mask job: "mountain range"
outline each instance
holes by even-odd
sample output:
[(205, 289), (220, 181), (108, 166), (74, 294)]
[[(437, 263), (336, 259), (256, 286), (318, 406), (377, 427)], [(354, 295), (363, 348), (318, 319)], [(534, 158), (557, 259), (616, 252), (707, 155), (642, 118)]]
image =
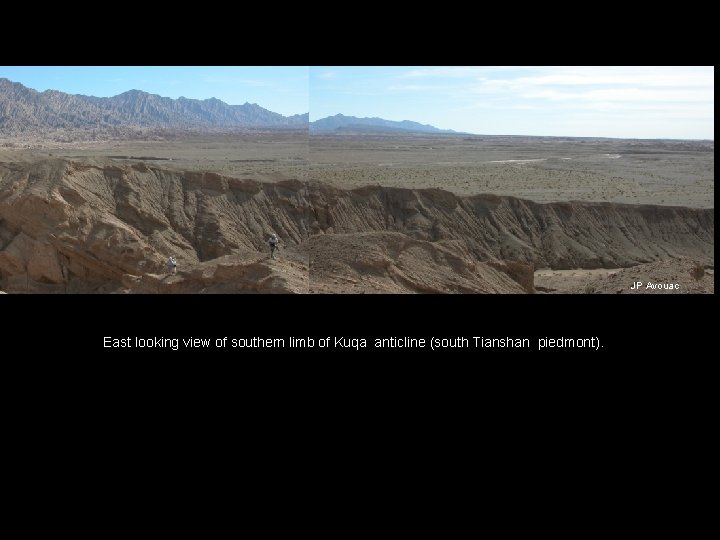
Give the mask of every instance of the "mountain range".
[(342, 114), (337, 115), (324, 118), (310, 123), (310, 131), (318, 133), (329, 132), (365, 132), (372, 131), (395, 132), (442, 133), (458, 133), (453, 130), (442, 130), (430, 125), (407, 120), (399, 121), (393, 121), (375, 117), (371, 118), (360, 118), (352, 116), (346, 116)]
[(266, 109), (256, 104), (230, 105), (216, 98), (202, 100), (183, 98), (174, 99), (136, 90), (131, 90), (112, 97), (99, 97), (69, 94), (55, 90), (38, 91), (0, 77), (0, 136), (44, 136), (51, 132), (99, 131), (128, 132), (145, 129), (189, 129), (202, 130), (260, 128), (308, 128), (315, 133), (458, 133), (452, 130), (442, 130), (430, 125), (407, 120), (393, 121), (380, 118), (361, 118), (339, 114), (309, 123), (309, 113), (286, 116)]
[(49, 129), (159, 128), (234, 128), (265, 127), (269, 128), (306, 127), (309, 119), (309, 113), (287, 116), (267, 110), (257, 104), (229, 105), (216, 98), (201, 100), (184, 98), (172, 99), (137, 90), (131, 90), (113, 97), (98, 97), (69, 94), (54, 90), (40, 92), (0, 77), (0, 132), (4, 134), (25, 134), (40, 133)]

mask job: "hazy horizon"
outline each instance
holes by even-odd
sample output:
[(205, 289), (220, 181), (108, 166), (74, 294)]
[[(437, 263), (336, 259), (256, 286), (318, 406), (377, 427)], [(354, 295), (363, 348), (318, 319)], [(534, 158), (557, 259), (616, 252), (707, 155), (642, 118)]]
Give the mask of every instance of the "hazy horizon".
[(377, 117), (396, 121), (411, 120), (439, 128), (478, 134), (497, 135), (714, 140), (714, 67), (503, 67), (367, 67), (314, 67), (310, 69), (310, 121), (331, 116), (339, 111), (346, 116)]
[[(470, 135), (492, 137), (536, 137), (541, 138), (545, 137), (554, 138), (602, 139), (637, 140), (667, 140), (690, 141), (714, 141), (714, 138), (684, 138), (662, 137), (619, 137), (599, 136), (577, 135), (549, 135), (545, 134), (533, 135), (522, 133), (506, 133), (502, 134), (492, 133), (477, 133), (452, 130), (456, 133), (447, 133), (419, 132), (420, 135), (446, 135), (450, 136), (457, 135)], [(391, 120), (387, 118), (382, 118), (377, 116), (367, 117), (360, 117), (352, 115), (348, 115), (341, 112), (327, 117), (319, 118), (313, 120), (311, 115), (310, 121), (313, 122), (320, 119), (341, 115), (347, 117), (352, 117), (362, 119), (371, 119), (378, 118), (384, 120)], [(397, 122), (408, 121), (415, 121), (407, 117), (400, 120), (392, 120)], [(451, 128), (439, 128), (442, 129), (453, 129)], [(417, 122), (423, 124), (423, 122)]]

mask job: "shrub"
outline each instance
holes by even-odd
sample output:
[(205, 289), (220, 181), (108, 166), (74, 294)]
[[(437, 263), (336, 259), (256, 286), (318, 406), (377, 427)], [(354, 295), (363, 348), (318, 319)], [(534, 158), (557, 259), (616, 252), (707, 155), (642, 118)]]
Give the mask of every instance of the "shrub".
[(691, 275), (696, 281), (701, 279), (704, 276), (705, 272), (704, 267), (701, 263), (695, 262), (691, 270)]

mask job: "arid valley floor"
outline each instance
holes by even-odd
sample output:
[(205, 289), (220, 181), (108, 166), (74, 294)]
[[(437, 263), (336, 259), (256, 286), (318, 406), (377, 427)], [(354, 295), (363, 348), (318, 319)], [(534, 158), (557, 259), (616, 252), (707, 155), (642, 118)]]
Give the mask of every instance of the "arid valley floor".
[[(0, 290), (12, 293), (232, 293), (236, 292), (327, 293), (437, 292), (444, 293), (630, 293), (634, 282), (678, 282), (680, 290), (653, 290), (646, 293), (714, 293), (714, 142), (440, 135), (309, 135), (304, 131), (274, 131), (235, 134), (185, 135), (156, 140), (42, 143), (30, 140), (0, 140)], [(282, 239), (278, 260), (270, 260), (266, 240), (273, 231)], [(171, 254), (178, 258), (178, 273), (170, 276), (164, 263)]]
[(540, 202), (583, 201), (685, 206), (711, 209), (714, 205), (714, 142), (621, 140), (617, 139), (586, 139), (543, 137), (422, 136), (410, 137), (385, 136), (345, 137), (312, 135), (310, 145), (310, 177), (347, 189), (372, 184), (412, 189), (439, 188), (464, 196), (486, 193), (511, 196)]

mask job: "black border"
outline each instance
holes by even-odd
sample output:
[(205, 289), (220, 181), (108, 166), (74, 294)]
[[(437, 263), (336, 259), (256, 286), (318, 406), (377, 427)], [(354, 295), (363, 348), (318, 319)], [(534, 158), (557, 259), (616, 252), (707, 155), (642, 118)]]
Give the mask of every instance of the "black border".
[[(96, 361), (161, 362), (188, 358), (201, 364), (210, 359), (239, 363), (269, 359), (290, 363), (307, 363), (323, 358), (349, 363), (360, 358), (377, 366), (422, 359), (444, 367), (457, 362), (482, 362), (504, 358), (548, 362), (571, 359), (583, 362), (637, 362), (664, 361), (669, 357), (680, 363), (691, 360), (697, 352), (711, 348), (715, 338), (711, 326), (715, 295), (285, 295), (4, 295), (0, 300), (4, 317), (3, 346), (6, 351), (19, 351), (24, 357), (85, 359), (84, 352)], [(378, 351), (369, 342), (367, 348), (259, 349), (214, 348), (196, 350), (148, 349), (116, 349), (104, 347), (103, 337), (197, 337), (204, 338), (291, 337), (332, 337), (365, 338), (410, 336), (419, 338), (492, 337), (529, 337), (531, 349), (479, 349), (472, 347), (431, 351), (427, 349), (397, 349)], [(539, 352), (535, 347), (537, 337), (598, 337), (603, 348), (597, 349), (546, 349)]]
[[(712, 65), (710, 37), (715, 35), (709, 17), (698, 17), (696, 13), (649, 13), (643, 8), (605, 6), (588, 14), (556, 12), (544, 5), (527, 8), (511, 5), (480, 17), (464, 13), (462, 6), (439, 7), (424, 15), (415, 7), (413, 18), (364, 5), (353, 17), (297, 7), (265, 13), (247, 10), (242, 16), (224, 17), (215, 9), (189, 15), (138, 16), (136, 10), (98, 19), (94, 32), (81, 31), (77, 19), (51, 18), (44, 29), (39, 23), (33, 35), (43, 49), (41, 58), (28, 48), (14, 47), (6, 62), (18, 65), (593, 65)], [(480, 329), (489, 335), (539, 335), (548, 333), (598, 335), (606, 346), (600, 352), (557, 351), (552, 355), (500, 350), (491, 358), (518, 358), (531, 362), (579, 361), (596, 368), (599, 357), (621, 371), (629, 366), (650, 366), (660, 354), (674, 355), (678, 365), (696, 360), (693, 351), (714, 345), (710, 322), (715, 296), (489, 295), (427, 296), (370, 295), (304, 296), (34, 296), (3, 296), (3, 350), (21, 357), (38, 354), (43, 361), (64, 362), (93, 361), (165, 364), (181, 355), (104, 350), (100, 339), (107, 334), (248, 335), (311, 334), (328, 335), (474, 335)], [(388, 356), (368, 348), (361, 352), (324, 350), (320, 357), (350, 363), (360, 357), (378, 367), (394, 362), (428, 360), (441, 371), (458, 362), (484, 363), (492, 357), (459, 350), (430, 355), (425, 351), (398, 351)], [(271, 354), (239, 355), (206, 352), (182, 355), (202, 368), (209, 359), (238, 363), (270, 359)], [(278, 356), (285, 365), (313, 359), (282, 351)], [(681, 28), (692, 28), (691, 38), (675, 31)]]

